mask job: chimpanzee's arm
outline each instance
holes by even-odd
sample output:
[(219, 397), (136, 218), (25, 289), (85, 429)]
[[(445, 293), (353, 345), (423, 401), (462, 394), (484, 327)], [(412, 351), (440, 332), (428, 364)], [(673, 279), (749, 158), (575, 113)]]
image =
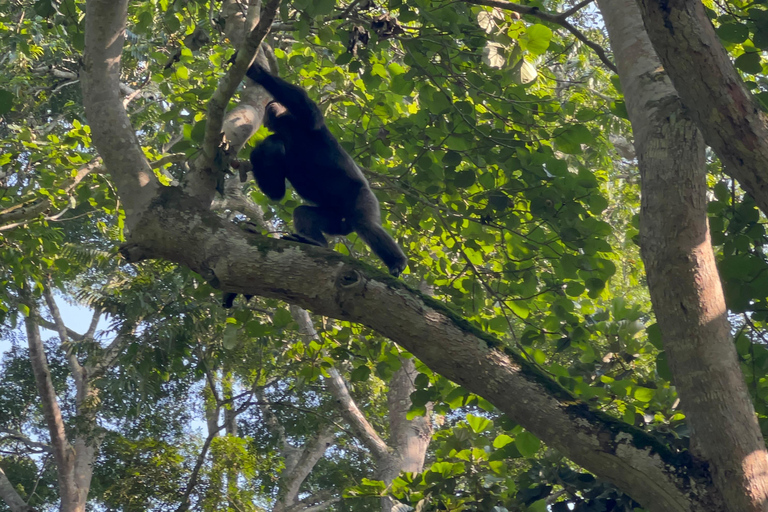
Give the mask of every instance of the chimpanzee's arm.
[(254, 64), (249, 69), (246, 74), (250, 79), (264, 87), (273, 97), (277, 102), (281, 104), (287, 109), (297, 122), (311, 130), (317, 130), (323, 126), (323, 116), (317, 104), (311, 100), (304, 89), (298, 86), (291, 84), (280, 78), (272, 75), (258, 65)]

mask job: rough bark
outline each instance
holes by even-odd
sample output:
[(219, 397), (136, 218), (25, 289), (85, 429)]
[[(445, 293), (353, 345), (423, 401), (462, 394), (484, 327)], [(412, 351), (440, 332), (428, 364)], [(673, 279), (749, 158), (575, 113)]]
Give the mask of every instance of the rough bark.
[(186, 200), (180, 191), (168, 188), (147, 215), (124, 252), (130, 260), (143, 257), (162, 258), (180, 263), (207, 277), (227, 291), (277, 298), (327, 316), (364, 324), (401, 345), (434, 370), (487, 399), (547, 443), (597, 475), (611, 481), (651, 510), (694, 510), (704, 494), (689, 495), (693, 489), (705, 491), (708, 482), (699, 478), (694, 462), (677, 457), (650, 436), (618, 420), (591, 410), (514, 352), (500, 350), (501, 343), (456, 316), (440, 303), (408, 288), (404, 283), (351, 258), (325, 249), (268, 238), (242, 231)]
[[(128, 0), (89, 0), (86, 4), (85, 50), (82, 61), (83, 68), (81, 73), (86, 116), (89, 122), (95, 147), (111, 148), (104, 162), (120, 192), (130, 194), (137, 201), (123, 205), (126, 215), (126, 226), (130, 230), (159, 190), (159, 183), (145, 157), (122, 102), (119, 86), (121, 54), (124, 42)], [(127, 169), (131, 172), (114, 172)], [(99, 49), (95, 55), (93, 49)]]
[(664, 67), (684, 104), (700, 129), (707, 144), (712, 147), (724, 164), (726, 170), (754, 199), (764, 213), (768, 213), (768, 118), (752, 95), (748, 92), (716, 34), (700, 0), (638, 0), (648, 35)]
[[(57, 477), (61, 502), (60, 508), (61, 512), (84, 512), (88, 488), (80, 488), (84, 478), (76, 474), (76, 467), (77, 447), (73, 447), (67, 439), (64, 422), (53, 385), (39, 329), (39, 313), (36, 305), (32, 299), (25, 304), (29, 307), (29, 314), (25, 322), (30, 358), (37, 389), (41, 402), (44, 417), (51, 440), (53, 455), (57, 468)], [(88, 482), (91, 475), (86, 475)]]
[(725, 511), (764, 510), (768, 461), (758, 423), (738, 362), (708, 229), (705, 145), (697, 127), (684, 110), (677, 93), (663, 70), (643, 27), (640, 13), (633, 0), (598, 0), (616, 57), (628, 112), (632, 123), (641, 176), (642, 201), (641, 212), (641, 248), (654, 310), (682, 406), (692, 433), (692, 444), (697, 454), (709, 462), (714, 481), (725, 499)]

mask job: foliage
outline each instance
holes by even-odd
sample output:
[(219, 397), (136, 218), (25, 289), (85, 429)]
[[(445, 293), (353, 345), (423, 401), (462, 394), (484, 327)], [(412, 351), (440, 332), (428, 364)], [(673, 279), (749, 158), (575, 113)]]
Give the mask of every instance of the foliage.
[[(578, 397), (626, 422), (657, 434), (674, 449), (687, 449), (688, 435), (653, 321), (636, 244), (639, 194), (634, 162), (620, 157), (613, 143), (629, 134), (618, 83), (588, 49), (557, 26), (499, 10), (440, 0), (393, 0), (337, 18), (348, 4), (298, 0), (283, 3), (280, 26), (270, 39), (284, 77), (307, 88), (345, 149), (363, 166), (381, 203), (385, 224), (409, 255), (410, 269), (404, 277), (531, 360)], [(99, 356), (114, 336), (125, 336), (125, 345), (113, 368), (100, 378), (100, 427), (105, 433), (90, 494), (94, 506), (118, 510), (175, 509), (180, 503), (202, 445), (213, 380), (230, 410), (240, 410), (234, 430), (214, 440), (191, 499), (206, 509), (260, 509), (280, 497), (279, 472), (286, 466), (281, 442), (303, 447), (322, 425), (341, 423), (334, 402), (320, 386), (331, 368), (342, 368), (355, 398), (379, 432), (387, 432), (386, 386), (407, 353), (358, 325), (316, 317), (319, 339), (303, 337), (286, 304), (257, 297), (228, 314), (219, 308), (217, 292), (199, 276), (160, 261), (128, 265), (116, 254), (123, 237), (123, 213), (109, 176), (98, 165), (74, 186), (78, 171), (97, 160), (75, 77), (84, 42), (84, 2), (77, 0), (0, 1), (0, 196), (0, 315), (4, 355), (0, 392), (0, 427), (46, 438), (20, 328), (25, 310), (17, 298), (22, 284), (31, 283), (37, 295), (48, 281), (82, 310), (93, 307), (107, 316), (95, 341), (71, 344), (83, 361)], [(410, 417), (428, 414), (438, 422), (424, 474), (404, 474), (389, 488), (376, 479), (371, 457), (351, 432), (338, 428), (331, 449), (305, 482), (306, 491), (342, 498), (335, 510), (374, 510), (385, 493), (417, 507), (420, 502), (457, 510), (630, 510), (637, 504), (545, 446), (482, 399), (419, 364)], [(164, 184), (179, 180), (201, 145), (207, 102), (233, 53), (217, 1), (131, 1), (121, 81), (135, 93), (127, 110), (150, 162), (172, 153), (184, 156), (155, 169)], [(764, 430), (768, 431), (768, 354), (763, 337), (768, 316), (765, 218), (712, 162), (710, 222), (737, 334), (737, 346)], [(732, 2), (709, 11), (721, 37), (763, 101), (763, 65), (757, 50), (768, 48), (768, 16), (762, 4)], [(51, 508), (57, 497), (51, 465), (10, 438), (0, 437), (0, 465), (26, 497), (39, 477), (32, 505)], [(47, 343), (49, 361), (68, 422), (74, 422), (71, 384), (61, 345), (55, 337)], [(271, 204), (251, 183), (242, 190), (263, 209), (273, 231), (285, 230), (297, 197)], [(361, 240), (337, 238), (335, 249), (376, 263)], [(592, 40), (604, 45), (606, 39), (586, 12), (575, 19)], [(396, 20), (397, 35), (377, 34), (370, 22), (385, 14)], [(366, 29), (368, 44), (350, 39), (353, 25)], [(243, 157), (267, 132), (262, 128), (241, 152)], [(540, 4), (553, 12), (563, 7), (558, 1)], [(222, 211), (229, 219), (245, 220), (238, 212)], [(204, 43), (193, 36), (200, 28), (209, 36)]]

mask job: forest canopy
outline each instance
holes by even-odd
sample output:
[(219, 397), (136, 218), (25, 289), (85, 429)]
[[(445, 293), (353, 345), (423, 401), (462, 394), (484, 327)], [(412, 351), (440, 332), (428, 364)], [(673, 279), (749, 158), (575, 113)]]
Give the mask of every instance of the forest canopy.
[[(767, 9), (763, 2), (679, 0), (598, 0), (515, 3), (502, 0), (149, 0), (0, 0), (0, 390), (0, 511), (170, 510), (298, 511), (768, 511), (768, 267), (766, 221), (768, 212)], [(272, 133), (262, 123), (271, 96), (245, 74), (253, 62), (307, 91), (331, 133), (362, 170), (381, 206), (382, 225), (408, 256), (408, 269), (394, 278), (358, 235), (332, 236), (329, 249), (283, 239), (302, 200), (290, 186), (284, 200), (271, 200), (255, 185), (249, 153)], [(232, 309), (222, 308), (222, 293), (239, 294)]]

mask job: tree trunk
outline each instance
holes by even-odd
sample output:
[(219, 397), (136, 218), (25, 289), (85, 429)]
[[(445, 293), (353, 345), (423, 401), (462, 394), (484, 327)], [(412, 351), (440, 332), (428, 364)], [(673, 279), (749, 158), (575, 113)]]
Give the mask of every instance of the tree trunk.
[(639, 10), (632, 0), (598, 0), (617, 61), (628, 112), (634, 131), (642, 185), (641, 228), (641, 252), (645, 265), (653, 306), (678, 394), (690, 428), (693, 451), (709, 462), (713, 478), (725, 501), (725, 510), (739, 512), (764, 510), (766, 465), (765, 446), (738, 362), (708, 229), (705, 146), (699, 130), (683, 109), (680, 99), (663, 70), (643, 27)]
[[(429, 415), (432, 407), (428, 408), (427, 415), (417, 417), (412, 420), (407, 420), (407, 413), (411, 406), (410, 394), (415, 390), (414, 380), (418, 374), (413, 359), (401, 358), (402, 366), (394, 374), (389, 383), (388, 402), (388, 414), (390, 426), (390, 433), (388, 442), (391, 452), (383, 460), (379, 460), (377, 470), (379, 478), (389, 485), (402, 472), (420, 473), (423, 469), (426, 452), (430, 442), (432, 433), (432, 427)], [(382, 500), (382, 512), (390, 512), (395, 503), (391, 498), (385, 496)]]

